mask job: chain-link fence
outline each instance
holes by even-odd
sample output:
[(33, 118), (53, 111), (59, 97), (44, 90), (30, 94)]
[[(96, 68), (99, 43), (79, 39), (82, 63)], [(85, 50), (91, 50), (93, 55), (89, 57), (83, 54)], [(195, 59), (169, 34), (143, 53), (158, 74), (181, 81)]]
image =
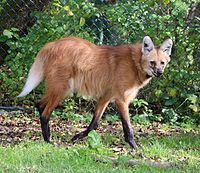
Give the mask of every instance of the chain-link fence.
[[(2, 0), (0, 3), (0, 34), (2, 34), (5, 29), (15, 28), (19, 28), (19, 35), (27, 35), (27, 29), (33, 25), (36, 20), (31, 14), (32, 12), (45, 10), (50, 3), (55, 2), (50, 0)], [(106, 44), (110, 42), (117, 44), (125, 40), (120, 40), (120, 37), (114, 41), (110, 39), (116, 39), (114, 33), (117, 31), (114, 28), (118, 26), (112, 26), (102, 12), (101, 16), (95, 18), (87, 19), (86, 24), (93, 30), (98, 34), (99, 44), (104, 43)], [(185, 22), (192, 22), (195, 16), (200, 17), (200, 5), (197, 3), (191, 3), (190, 13), (189, 11), (188, 17)], [(121, 1), (113, 0), (87, 0), (90, 2), (94, 2), (97, 8), (104, 4), (108, 5), (108, 8), (113, 4)], [(0, 42), (0, 62), (1, 64), (3, 59), (7, 54), (8, 46), (4, 42)], [(160, 8), (160, 15), (164, 15), (168, 11), (171, 9), (166, 9), (162, 7), (162, 3), (155, 7)], [(61, 0), (62, 3), (66, 5), (69, 2), (66, 0)], [(136, 14), (142, 6), (137, 9), (133, 8), (133, 10)], [(123, 6), (122, 2), (122, 8), (126, 11), (127, 6)], [(151, 12), (154, 13), (155, 9), (150, 7)], [(135, 34), (133, 30), (130, 34)], [(127, 20), (131, 20), (128, 17)], [(118, 8), (115, 12), (117, 13)], [(140, 22), (145, 22), (144, 20)], [(112, 14), (115, 15), (115, 13)], [(142, 0), (141, 3), (142, 5)]]
[[(49, 4), (53, 2), (54, 1), (48, 0), (2, 0), (0, 3), (0, 34), (2, 34), (5, 29), (16, 28), (20, 29), (19, 30), (19, 34), (22, 35), (26, 35), (27, 33), (27, 29), (33, 25), (35, 21), (35, 19), (31, 14), (32, 12), (45, 10)], [(99, 37), (99, 43), (109, 43), (111, 39), (115, 39), (113, 33), (117, 31), (111, 27), (117, 27), (115, 26), (111, 26), (108, 20), (107, 21), (103, 14), (101, 16), (94, 18), (89, 19), (86, 21), (88, 26), (93, 30), (99, 34), (98, 39)], [(191, 6), (190, 12), (188, 16), (189, 23), (193, 18), (194, 20), (194, 16), (200, 16), (200, 4), (196, 5), (194, 2)], [(2, 60), (7, 54), (8, 47), (5, 43), (1, 42), (0, 47), (0, 64)], [(115, 0), (93, 0), (93, 1), (97, 7), (102, 4), (107, 4), (109, 9), (109, 5), (117, 3), (117, 1)], [(163, 11), (163, 16), (165, 12), (166, 14), (167, 9), (162, 8), (162, 4), (161, 4), (156, 7), (159, 8)], [(115, 42), (116, 43), (122, 42), (119, 37)], [(126, 12), (126, 7), (122, 4), (122, 9), (123, 7)], [(63, 0), (63, 4), (67, 4), (67, 1)], [(137, 14), (138, 10), (139, 9), (133, 9)], [(151, 9), (152, 13), (156, 9), (152, 8)], [(134, 35), (134, 30), (133, 33), (129, 33)], [(137, 8), (143, 8), (141, 7), (143, 6), (139, 7)], [(117, 10), (116, 8), (116, 12), (117, 14)]]
[[(32, 12), (37, 11), (41, 11), (46, 9), (50, 3), (54, 2), (55, 1), (47, 0), (2, 0), (0, 3), (0, 19), (1, 23), (0, 28), (0, 34), (4, 34), (2, 33), (7, 29), (14, 28), (18, 28), (19, 30), (19, 34), (20, 36), (28, 34), (27, 33), (27, 29), (32, 26), (35, 22), (36, 18), (31, 15)], [(103, 36), (104, 38), (104, 44), (107, 40), (107, 43), (111, 37), (111, 30), (112, 30), (109, 25), (107, 20), (102, 16), (101, 17), (93, 18), (87, 20), (87, 25), (97, 33), (99, 33), (99, 42), (102, 43), (103, 41)], [(8, 48), (9, 48), (5, 42), (1, 42), (0, 47), (0, 64), (2, 64), (3, 57), (4, 58), (7, 54), (7, 52)], [(107, 4), (107, 5), (115, 3), (115, 0), (96, 0), (98, 1), (94, 1), (94, 2), (97, 6), (103, 4)], [(63, 0), (65, 1), (60, 1), (63, 2), (61, 3), (66, 5), (67, 1)], [(106, 35), (107, 37), (104, 36)]]
[[(35, 20), (32, 16), (31, 18), (31, 13), (36, 10), (40, 11), (44, 9), (50, 2), (50, 0), (2, 0), (0, 3), (0, 34), (2, 35), (5, 29), (9, 29), (13, 27), (13, 28), (17, 28), (19, 29), (19, 33), (20, 35), (24, 35), (27, 34), (27, 30), (29, 26), (30, 27), (34, 24)], [(3, 59), (7, 54), (8, 46), (4, 43), (1, 42), (0, 45), (0, 64), (1, 64)]]
[[(33, 62), (33, 58), (41, 47), (48, 42), (67, 35), (76, 35), (98, 44), (114, 44), (127, 43), (141, 41), (145, 35), (151, 35), (159, 45), (166, 37), (171, 37), (175, 43), (173, 52), (174, 56), (184, 56), (184, 60), (191, 61), (190, 65), (184, 65), (182, 58), (177, 58), (176, 62), (172, 64), (174, 76), (171, 73), (168, 78), (163, 78), (158, 86), (165, 89), (167, 85), (166, 81), (171, 82), (172, 86), (176, 84), (173, 79), (180, 71), (179, 67), (189, 68), (194, 71), (199, 69), (198, 56), (199, 45), (197, 39), (199, 31), (200, 3), (191, 1), (186, 1), (182, 0), (176, 1), (165, 1), (161, 2), (153, 1), (101, 0), (35, 0), (2, 0), (0, 3), (0, 64), (5, 64), (9, 66), (0, 68), (0, 72), (4, 75), (1, 79), (0, 84), (2, 89), (6, 89), (1, 93), (1, 103), (4, 105), (16, 104), (15, 100), (10, 96), (16, 96), (24, 81), (19, 84), (20, 77), (24, 76), (28, 69), (25, 64), (29, 65)], [(152, 95), (152, 88), (147, 87), (142, 94), (146, 98)], [(188, 84), (182, 83), (186, 81), (177, 80), (178, 89), (182, 87), (186, 90), (188, 88)], [(198, 80), (194, 74), (191, 78), (195, 86)], [(93, 103), (88, 105), (82, 102), (80, 107), (92, 107)], [(158, 94), (162, 90), (158, 87), (154, 87), (154, 92)], [(195, 67), (189, 67), (195, 60)], [(189, 83), (190, 77), (186, 77)], [(182, 49), (180, 45), (184, 45)]]

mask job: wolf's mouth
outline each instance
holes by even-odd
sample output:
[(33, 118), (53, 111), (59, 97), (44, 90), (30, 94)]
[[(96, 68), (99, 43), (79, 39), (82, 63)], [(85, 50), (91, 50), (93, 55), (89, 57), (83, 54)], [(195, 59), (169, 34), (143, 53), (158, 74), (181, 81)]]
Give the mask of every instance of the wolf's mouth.
[(156, 77), (160, 77), (161, 75), (161, 73), (157, 73), (153, 71), (151, 71), (152, 75), (152, 76)]
[(152, 72), (152, 73), (155, 77), (159, 77), (163, 74), (162, 73), (158, 73)]
[(159, 77), (159, 75), (157, 73), (153, 72), (152, 73), (155, 77)]

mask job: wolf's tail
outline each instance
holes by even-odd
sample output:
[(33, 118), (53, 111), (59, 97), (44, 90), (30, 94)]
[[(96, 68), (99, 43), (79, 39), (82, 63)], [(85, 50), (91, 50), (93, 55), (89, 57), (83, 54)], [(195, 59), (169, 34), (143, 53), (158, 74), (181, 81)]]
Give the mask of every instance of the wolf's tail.
[(22, 91), (17, 97), (21, 97), (25, 96), (31, 92), (34, 88), (36, 88), (43, 79), (44, 78), (43, 75), (43, 69), (44, 59), (46, 58), (37, 57), (30, 70), (28, 76), (26, 83)]

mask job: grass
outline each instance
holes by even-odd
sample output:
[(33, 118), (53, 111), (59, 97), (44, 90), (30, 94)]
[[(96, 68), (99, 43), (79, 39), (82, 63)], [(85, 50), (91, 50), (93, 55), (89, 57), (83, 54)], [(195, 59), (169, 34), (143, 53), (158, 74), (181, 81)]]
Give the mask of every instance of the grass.
[(63, 147), (56, 148), (51, 145), (46, 144), (42, 143), (26, 143), (28, 142), (12, 147), (1, 148), (0, 152), (2, 157), (1, 159), (2, 161), (0, 165), (2, 173), (3, 172), (58, 172), (85, 172), (86, 168), (90, 172), (95, 169), (95, 165), (94, 165), (92, 160), (89, 156), (89, 150), (86, 148), (76, 148), (68, 150)]
[[(65, 120), (64, 122), (59, 119), (54, 119), (51, 125), (53, 130), (52, 137), (55, 145), (43, 143), (41, 137), (41, 133), (37, 130), (41, 127), (34, 118), (23, 118), (20, 114), (17, 119), (7, 115), (1, 117), (3, 127), (4, 125), (10, 129), (12, 129), (10, 133), (5, 133), (1, 139), (0, 150), (0, 173), (41, 173), (45, 172), (52, 173), (107, 173), (111, 172), (128, 173), (134, 172), (139, 173), (144, 173), (148, 172), (157, 173), (163, 172), (170, 173), (180, 173), (184, 172), (193, 173), (200, 173), (200, 136), (199, 129), (189, 125), (184, 125), (184, 127), (164, 125), (157, 123), (151, 123), (143, 125), (139, 124), (134, 124), (136, 132), (136, 142), (140, 145), (139, 150), (133, 152), (130, 148), (124, 141), (122, 132), (121, 123), (116, 118), (113, 122), (111, 119), (104, 119), (101, 124), (97, 132), (92, 131), (86, 139), (75, 145), (70, 145), (70, 139), (76, 130), (70, 131), (69, 128), (74, 129), (76, 125), (79, 132), (81, 127), (86, 125), (82, 119), (78, 123), (78, 119), (74, 122)], [(155, 162), (169, 162), (174, 164), (171, 167), (163, 168), (156, 166), (149, 166), (142, 164), (138, 164), (134, 166), (128, 166), (127, 161), (131, 159), (136, 159), (144, 162), (148, 161)], [(94, 158), (97, 156), (103, 157), (107, 156), (117, 158), (118, 164), (113, 164), (112, 161), (105, 159), (102, 161), (98, 161)], [(1, 142), (13, 135), (12, 130), (15, 130), (14, 136), (19, 136), (21, 142)], [(23, 129), (25, 125), (27, 129)], [(15, 140), (13, 136), (11, 140)]]
[[(184, 135), (169, 137), (161, 137), (151, 136), (147, 138), (144, 138), (140, 141), (143, 145), (136, 153), (127, 148), (128, 152), (121, 154), (115, 154), (111, 149), (104, 147), (102, 143), (99, 147), (90, 148), (86, 139), (85, 145), (78, 145), (68, 148), (63, 146), (57, 147), (53, 145), (40, 142), (24, 142), (16, 145), (2, 146), (0, 148), (0, 172), (4, 173), (9, 172), (23, 173), (29, 172), (33, 173), (38, 172), (49, 172), (62, 173), (60, 172), (74, 173), (97, 172), (95, 173), (108, 172), (118, 172), (122, 173), (137, 172), (185, 172), (198, 173), (200, 165), (200, 150), (199, 146), (200, 142), (200, 136), (198, 135), (193, 136), (188, 134)], [(169, 161), (174, 163), (174, 166), (169, 168), (162, 168), (150, 166), (138, 165), (133, 167), (129, 167), (122, 163), (129, 159), (135, 159), (144, 160), (146, 159), (154, 161)], [(94, 155), (98, 155), (119, 157), (119, 162), (122, 164), (114, 165), (110, 161), (98, 162), (94, 159)]]

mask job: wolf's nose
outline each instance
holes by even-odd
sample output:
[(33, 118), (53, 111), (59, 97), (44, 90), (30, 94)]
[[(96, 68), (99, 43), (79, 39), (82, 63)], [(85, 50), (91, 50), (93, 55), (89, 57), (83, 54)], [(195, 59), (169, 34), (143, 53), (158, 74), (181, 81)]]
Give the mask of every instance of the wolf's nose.
[(162, 72), (157, 72), (157, 76), (161, 76), (162, 74)]

